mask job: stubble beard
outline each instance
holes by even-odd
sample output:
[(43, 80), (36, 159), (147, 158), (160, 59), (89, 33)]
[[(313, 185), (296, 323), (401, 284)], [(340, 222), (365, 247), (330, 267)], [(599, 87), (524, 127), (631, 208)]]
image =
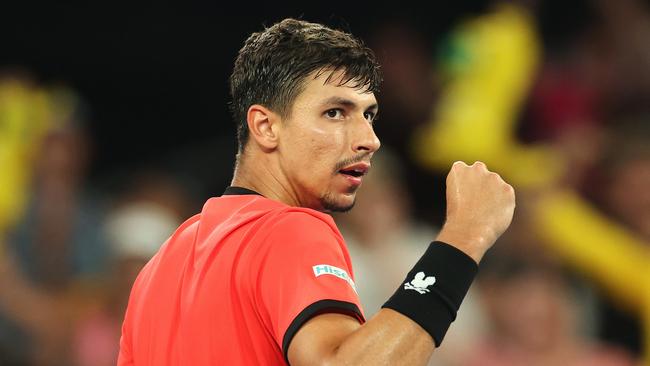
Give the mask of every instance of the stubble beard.
[(356, 202), (356, 196), (352, 203), (347, 205), (343, 205), (337, 202), (334, 196), (331, 192), (327, 192), (320, 197), (320, 201), (321, 205), (325, 211), (330, 212), (347, 212), (351, 210), (354, 206)]
[[(351, 204), (343, 205), (337, 202), (335, 195), (330, 192), (325, 192), (320, 198), (320, 203), (324, 210), (328, 212), (347, 212), (351, 210), (354, 206), (356, 201), (356, 195)], [(341, 161), (337, 164), (334, 170), (333, 175), (335, 176), (339, 174), (339, 170), (349, 165), (360, 162), (366, 159), (366, 157), (371, 156), (371, 153), (365, 152), (355, 156), (352, 158)], [(349, 188), (348, 193), (352, 193), (356, 192), (359, 187)]]

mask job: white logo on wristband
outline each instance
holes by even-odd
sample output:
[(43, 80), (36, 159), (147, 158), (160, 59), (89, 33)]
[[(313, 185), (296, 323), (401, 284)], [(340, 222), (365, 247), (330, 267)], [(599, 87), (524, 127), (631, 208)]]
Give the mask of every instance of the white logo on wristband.
[(408, 289), (417, 291), (421, 294), (431, 291), (427, 288), (436, 282), (435, 276), (428, 276), (427, 278), (424, 272), (418, 272), (410, 283), (408, 282), (404, 284), (404, 289)]

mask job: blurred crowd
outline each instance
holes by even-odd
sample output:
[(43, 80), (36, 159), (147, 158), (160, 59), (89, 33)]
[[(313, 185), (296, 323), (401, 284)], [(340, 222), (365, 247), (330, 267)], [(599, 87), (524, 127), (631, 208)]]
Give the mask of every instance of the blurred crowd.
[[(548, 365), (650, 365), (650, 41), (650, 6), (642, 0), (590, 0), (595, 19), (557, 45), (543, 41), (538, 27), (538, 1), (493, 1), (488, 10), (464, 18), (434, 45), (406, 21), (385, 23), (367, 41), (381, 59), (385, 81), (380, 95), (381, 115), (375, 126), (382, 143), (352, 211), (334, 216), (350, 249), (358, 290), (368, 318), (374, 314), (399, 284), (443, 224), (445, 176), (453, 161), (483, 161), (515, 187), (518, 205), (512, 226), (483, 259), (479, 274), (441, 348), (436, 351), (431, 366)], [(199, 210), (209, 193), (216, 196), (229, 182), (231, 155), (212, 165), (215, 172), (174, 172), (161, 165), (123, 169), (110, 175), (109, 184), (87, 180), (93, 161), (93, 140), (83, 97), (67, 85), (42, 85), (26, 74), (7, 72), (0, 76), (0, 365), (54, 365), (96, 366), (115, 365), (122, 317), (130, 287), (139, 270), (182, 221)], [(191, 178), (208, 180), (214, 185), (198, 194)], [(177, 160), (194, 158), (178, 153)], [(215, 154), (228, 154), (215, 146)]]
[(92, 184), (87, 178), (92, 155), (92, 140), (86, 129), (86, 108), (77, 94), (65, 85), (48, 86), (38, 85), (25, 73), (5, 73), (0, 80), (0, 188), (0, 353), (0, 365), (116, 365), (121, 324), (131, 285), (141, 268), (183, 220), (197, 209), (191, 194), (181, 178), (159, 168), (143, 167), (124, 173), (104, 185)]

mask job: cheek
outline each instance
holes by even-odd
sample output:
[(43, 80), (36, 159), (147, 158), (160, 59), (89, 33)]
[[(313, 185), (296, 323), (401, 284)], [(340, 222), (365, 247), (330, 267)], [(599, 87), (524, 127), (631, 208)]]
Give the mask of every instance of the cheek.
[(309, 131), (305, 139), (308, 143), (305, 154), (310, 156), (310, 160), (315, 163), (316, 162), (324, 164), (328, 164), (327, 169), (332, 169), (334, 164), (342, 158), (342, 154), (345, 138), (344, 134), (340, 130), (333, 128), (329, 129), (319, 128), (314, 128)]

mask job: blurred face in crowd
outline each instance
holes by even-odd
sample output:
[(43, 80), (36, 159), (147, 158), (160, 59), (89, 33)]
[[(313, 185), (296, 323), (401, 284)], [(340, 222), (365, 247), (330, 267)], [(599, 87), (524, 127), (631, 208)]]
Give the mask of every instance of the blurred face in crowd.
[(353, 231), (360, 240), (358, 244), (367, 245), (374, 245), (385, 242), (399, 233), (408, 221), (411, 209), (410, 204), (411, 199), (404, 188), (401, 179), (401, 170), (386, 161), (387, 152), (383, 151), (373, 161), (371, 172), (364, 179), (363, 188), (358, 191), (355, 209), (339, 218), (349, 226), (347, 230)]
[(87, 164), (87, 155), (89, 151), (86, 138), (81, 132), (69, 127), (51, 131), (44, 140), (38, 165), (39, 174), (42, 179), (58, 180), (60, 179), (71, 180), (75, 180), (81, 176)]
[(557, 342), (562, 342), (570, 333), (574, 323), (571, 305), (567, 298), (568, 293), (561, 279), (555, 274), (542, 271), (531, 271), (513, 276), (511, 279), (491, 280), (485, 292), (487, 297), (486, 303), (494, 321), (502, 336), (522, 348), (532, 351), (540, 351), (551, 348)]
[(344, 76), (343, 72), (326, 72), (320, 74), (314, 73), (306, 78), (302, 91), (296, 98), (289, 114), (279, 125), (280, 131), (277, 149), (279, 167), (289, 186), (284, 188), (290, 190), (301, 206), (328, 211), (347, 211), (354, 205), (356, 192), (369, 168), (372, 155), (381, 146), (372, 126), (378, 108), (375, 96), (363, 89), (355, 88), (340, 82)]

